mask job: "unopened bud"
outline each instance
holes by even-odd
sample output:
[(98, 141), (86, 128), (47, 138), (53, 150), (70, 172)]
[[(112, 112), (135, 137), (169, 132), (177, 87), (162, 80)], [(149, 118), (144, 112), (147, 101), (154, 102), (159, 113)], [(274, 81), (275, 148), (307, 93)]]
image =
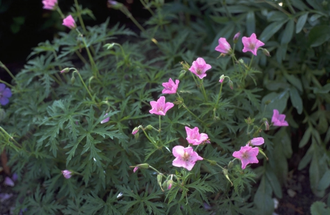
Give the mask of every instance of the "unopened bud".
[(106, 45), (102, 46), (108, 49), (112, 49), (114, 47), (115, 43), (111, 43), (111, 45), (109, 42), (108, 44), (104, 44)]
[(132, 132), (132, 135), (136, 135), (137, 132), (138, 134), (139, 128), (140, 127), (135, 127)]
[(149, 130), (153, 129), (153, 126), (149, 125), (145, 127), (145, 130)]
[(163, 191), (164, 191), (162, 187), (162, 174), (158, 174), (157, 177), (157, 181), (159, 185), (162, 190)]
[(233, 185), (233, 184), (229, 177), (228, 172), (228, 170), (227, 169), (223, 169), (223, 173), (227, 179), (231, 184), (232, 187)]
[(64, 177), (67, 179), (71, 178), (72, 174), (71, 176), (72, 172), (68, 170), (64, 170), (62, 171), (61, 171)]
[(186, 70), (181, 70), (178, 78), (179, 79), (183, 78), (186, 73)]
[(59, 72), (61, 73), (68, 73), (70, 70), (70, 68), (64, 68), (64, 69)]
[(263, 54), (269, 57), (271, 56), (268, 50), (263, 48), (262, 50)]
[(225, 76), (223, 75), (221, 75), (219, 81), (220, 83), (224, 83), (223, 82), (225, 78)]
[(240, 34), (240, 32), (239, 32), (235, 34), (233, 38), (233, 43), (236, 44), (239, 38)]
[(233, 83), (230, 79), (229, 83), (229, 87), (233, 90)]
[(71, 78), (71, 82), (72, 84), (76, 81), (75, 80), (74, 72)]
[(173, 184), (173, 180), (168, 180), (167, 183), (167, 189), (170, 190)]
[(190, 65), (186, 62), (180, 62), (181, 66), (182, 64), (183, 70), (188, 71), (190, 67)]
[(123, 8), (123, 4), (116, 1), (110, 0), (108, 0), (107, 5), (108, 8), (112, 8), (117, 10), (121, 8), (122, 6)]

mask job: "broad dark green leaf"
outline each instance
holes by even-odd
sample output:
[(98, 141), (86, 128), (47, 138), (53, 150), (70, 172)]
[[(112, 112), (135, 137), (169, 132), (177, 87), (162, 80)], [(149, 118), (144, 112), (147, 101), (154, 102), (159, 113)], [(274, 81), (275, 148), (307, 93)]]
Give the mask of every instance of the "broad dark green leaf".
[(294, 20), (292, 19), (290, 19), (287, 23), (282, 36), (281, 40), (281, 44), (285, 44), (290, 42), (292, 38), (294, 30)]
[(297, 22), (296, 27), (296, 33), (299, 33), (303, 28), (305, 24), (308, 17), (308, 13), (309, 14), (307, 11), (306, 13), (300, 16)]
[(323, 190), (327, 189), (330, 185), (330, 170), (327, 170), (322, 177), (319, 182), (318, 187), (319, 190)]
[(286, 21), (277, 21), (279, 22), (274, 22), (269, 25), (264, 29), (259, 38), (261, 41), (265, 43), (266, 42), (283, 26)]
[(328, 208), (324, 202), (317, 201), (313, 203), (310, 209), (311, 213), (311, 215), (329, 215), (330, 213), (330, 208)]
[(273, 200), (271, 196), (272, 192), (271, 186), (265, 176), (263, 176), (261, 180), (260, 184), (256, 193), (254, 197), (254, 202), (256, 205), (260, 214), (266, 215), (270, 215), (273, 213), (274, 209), (274, 204)]
[(310, 47), (316, 47), (321, 45), (326, 42), (330, 39), (330, 26), (328, 25), (318, 25), (311, 29), (311, 30), (308, 37), (308, 43)]
[(246, 21), (247, 35), (251, 36), (250, 35), (253, 33), (255, 33), (255, 16), (254, 11), (249, 11), (247, 14), (246, 19)]
[(310, 126), (305, 132), (299, 144), (299, 148), (301, 148), (305, 146), (308, 142), (309, 138), (310, 140), (311, 132), (312, 128)]
[(295, 87), (291, 87), (290, 90), (290, 97), (292, 104), (297, 110), (298, 114), (301, 114), (303, 110), (303, 103), (301, 98), (296, 88)]

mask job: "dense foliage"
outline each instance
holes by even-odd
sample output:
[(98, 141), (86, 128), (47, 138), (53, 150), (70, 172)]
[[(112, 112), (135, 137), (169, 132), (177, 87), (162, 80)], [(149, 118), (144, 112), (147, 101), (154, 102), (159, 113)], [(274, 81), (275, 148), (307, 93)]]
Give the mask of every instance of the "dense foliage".
[[(9, 104), (4, 106), (5, 115), (1, 113), (0, 150), (5, 149), (10, 155), (10, 164), (19, 177), (17, 211), (24, 209), (27, 214), (257, 214), (272, 214), (274, 207), (272, 197), (282, 198), (281, 186), (285, 184), (288, 171), (288, 161), (296, 148), (303, 148), (304, 154), (297, 167), (299, 171), (309, 165), (310, 184), (314, 194), (325, 199), (330, 207), (330, 197), (326, 192), (329, 187), (330, 94), (329, 71), (330, 6), (319, 0), (268, 1), (230, 0), (224, 1), (200, 0), (165, 2), (161, 0), (140, 0), (152, 16), (142, 26), (137, 22), (124, 5), (109, 0), (108, 7), (122, 11), (142, 30), (138, 35), (120, 24), (110, 27), (108, 21), (98, 26), (84, 26), (82, 14), (92, 15), (91, 11), (82, 7), (75, 0), (75, 7), (64, 16), (60, 10), (61, 5), (53, 4), (47, 9), (57, 10), (63, 19), (70, 14), (76, 22), (69, 19), (64, 22), (68, 29), (52, 41), (41, 42), (31, 53), (25, 67), (14, 79), (12, 84), (6, 83), (13, 93)], [(193, 145), (194, 152), (203, 159), (195, 160), (192, 168), (178, 167), (173, 160), (180, 157), (174, 148), (180, 145), (186, 147), (189, 141), (187, 127), (191, 129), (198, 127), (201, 133), (207, 134), (207, 138)], [(242, 166), (240, 160), (233, 157), (244, 146), (256, 137), (263, 137), (265, 144), (252, 147), (260, 152), (254, 165)], [(245, 46), (243, 38), (254, 34), (265, 44), (256, 54), (242, 51)], [(202, 79), (192, 72), (192, 67), (199, 57), (212, 67)], [(156, 113), (161, 110), (153, 105), (162, 96), (175, 105), (161, 115)], [(170, 82), (169, 78), (180, 81), (175, 94), (162, 93), (164, 83)], [(289, 127), (278, 127), (274, 121), (274, 110), (284, 113)], [(232, 48), (219, 54), (215, 49), (219, 44), (218, 38), (226, 38)], [(311, 211), (326, 210), (322, 202), (315, 202)], [(242, 35), (232, 39), (238, 31)], [(268, 50), (272, 56), (267, 58)]]

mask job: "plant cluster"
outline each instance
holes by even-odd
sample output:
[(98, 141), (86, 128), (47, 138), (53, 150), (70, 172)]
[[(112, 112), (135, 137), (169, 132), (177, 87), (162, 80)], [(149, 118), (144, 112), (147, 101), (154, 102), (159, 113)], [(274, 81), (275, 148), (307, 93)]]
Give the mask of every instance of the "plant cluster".
[[(328, 55), (328, 38), (319, 36), (315, 29), (329, 17), (325, 12), (312, 12), (320, 15), (312, 18), (320, 21), (306, 23), (309, 7), (298, 6), (301, 1), (297, 0), (280, 7), (273, 1), (227, 1), (221, 4), (217, 1), (182, 1), (166, 3), (161, 0), (140, 0), (152, 16), (145, 24), (146, 29), (136, 21), (124, 5), (115, 1), (108, 1), (108, 6), (123, 12), (141, 29), (140, 37), (130, 30), (118, 25), (109, 28), (108, 21), (98, 26), (84, 26), (83, 14), (93, 15), (88, 9), (84, 9), (76, 0), (71, 12), (63, 15), (57, 0), (43, 0), (44, 9), (57, 11), (68, 29), (52, 41), (41, 42), (31, 53), (25, 68), (13, 80), (12, 84), (0, 80), (0, 102), (5, 108), (1, 110), (0, 152), (4, 149), (10, 154), (10, 164), (21, 182), (14, 188), (19, 194), (16, 211), (25, 210), (30, 214), (239, 214), (272, 214), (274, 207), (272, 196), (282, 197), (281, 186), (288, 171), (287, 159), (293, 154), (289, 132), (298, 128), (299, 117), (292, 117), (298, 114), (305, 114), (304, 122), (309, 125), (298, 146), (303, 147), (311, 140), (310, 147), (297, 168), (302, 169), (310, 162), (311, 187), (316, 195), (323, 196), (330, 183), (326, 180), (329, 174), (329, 158), (327, 154), (330, 131), (326, 130), (329, 120), (328, 109), (330, 84), (321, 85), (317, 78), (329, 65), (306, 50)], [(310, 46), (304, 47), (292, 41), (294, 28), (299, 39), (308, 31)], [(313, 107), (302, 106), (304, 95), (315, 102)], [(317, 210), (323, 204), (318, 202), (313, 205), (313, 210)], [(303, 70), (298, 70), (300, 62), (304, 62)], [(277, 33), (285, 23), (284, 33)], [(11, 74), (4, 64), (0, 65)], [(221, 29), (216, 35), (214, 29)], [(275, 57), (268, 57), (276, 51)]]

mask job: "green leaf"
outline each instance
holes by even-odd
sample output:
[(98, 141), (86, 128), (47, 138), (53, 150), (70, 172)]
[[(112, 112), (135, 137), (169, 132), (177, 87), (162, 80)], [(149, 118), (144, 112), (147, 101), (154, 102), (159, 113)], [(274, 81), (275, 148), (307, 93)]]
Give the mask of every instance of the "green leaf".
[(312, 29), (311, 30), (308, 36), (308, 43), (310, 47), (316, 47), (321, 45), (330, 39), (330, 26), (328, 25), (320, 25), (316, 26)]
[(311, 161), (314, 149), (312, 146), (308, 149), (308, 151), (307, 152), (300, 162), (298, 166), (298, 170), (301, 170), (306, 167), (309, 162)]
[(286, 79), (293, 85), (297, 88), (298, 88), (298, 90), (302, 92), (303, 91), (302, 84), (300, 80), (300, 79), (293, 75), (290, 75), (285, 72), (283, 73)]
[(262, 100), (262, 102), (264, 105), (267, 100), (269, 103), (266, 108), (268, 109), (266, 110), (272, 111), (273, 109), (277, 109), (280, 113), (284, 111), (285, 108), (287, 103), (287, 98), (288, 100), (289, 96), (288, 90), (286, 90), (280, 93), (277, 93), (273, 92), (269, 94), (267, 94)]
[(286, 21), (281, 21), (277, 22), (274, 22), (268, 26), (264, 29), (260, 36), (260, 40), (265, 43), (266, 42), (281, 28)]
[(305, 146), (310, 138), (311, 134), (311, 132), (312, 128), (310, 126), (305, 132), (299, 144), (299, 148), (301, 148)]
[(322, 177), (319, 182), (318, 187), (319, 190), (324, 190), (328, 188), (330, 184), (330, 170), (327, 170)]
[(290, 42), (292, 38), (294, 29), (294, 20), (292, 19), (290, 19), (287, 23), (281, 39), (281, 44), (285, 44)]
[(266, 176), (268, 181), (271, 185), (273, 189), (273, 191), (278, 198), (282, 198), (282, 191), (281, 186), (278, 179), (274, 173), (270, 168), (267, 168), (266, 172)]
[(303, 103), (301, 98), (296, 88), (295, 87), (291, 87), (290, 90), (290, 97), (292, 104), (297, 110), (298, 114), (301, 114), (303, 110)]
[(311, 211), (311, 215), (329, 215), (330, 213), (330, 208), (327, 208), (326, 204), (323, 202), (317, 201), (313, 203), (310, 209)]
[(255, 16), (254, 11), (250, 11), (247, 13), (246, 20), (246, 25), (247, 31), (247, 35), (250, 35), (255, 32)]
[(306, 13), (299, 17), (299, 18), (296, 25), (296, 33), (298, 34), (303, 28), (305, 24), (308, 17), (308, 13), (309, 14), (307, 11)]
[(265, 176), (263, 177), (262, 178), (260, 184), (256, 193), (254, 197), (254, 202), (256, 205), (260, 214), (266, 215), (270, 215), (273, 213), (274, 209), (274, 204), (273, 200), (271, 196), (272, 192), (271, 187), (269, 183), (268, 184)]

